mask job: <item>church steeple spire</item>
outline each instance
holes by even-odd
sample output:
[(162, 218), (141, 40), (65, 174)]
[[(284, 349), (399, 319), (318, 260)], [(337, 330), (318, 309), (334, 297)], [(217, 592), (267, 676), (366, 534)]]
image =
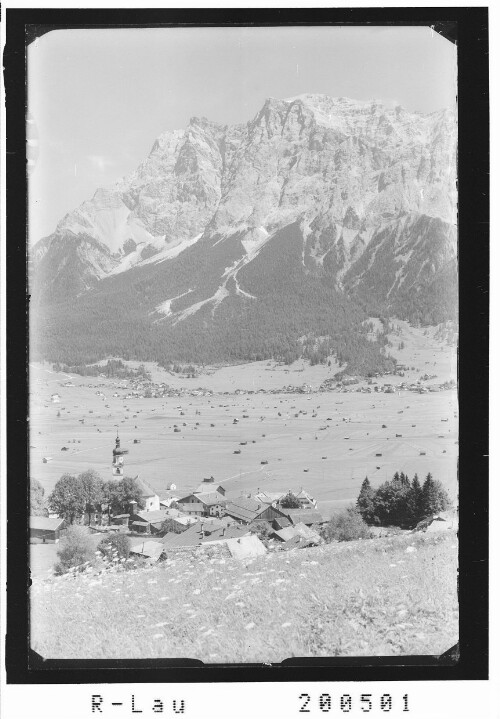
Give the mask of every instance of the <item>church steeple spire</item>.
[(122, 449), (120, 447), (120, 440), (117, 428), (117, 435), (115, 441), (115, 447), (113, 451), (112, 471), (113, 477), (122, 477), (124, 474), (124, 455), (128, 453), (128, 450)]

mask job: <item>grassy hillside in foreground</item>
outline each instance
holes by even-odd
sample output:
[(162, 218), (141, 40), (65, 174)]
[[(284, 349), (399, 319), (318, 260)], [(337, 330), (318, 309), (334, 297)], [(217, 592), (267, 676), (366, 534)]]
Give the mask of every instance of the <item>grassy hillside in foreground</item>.
[(61, 578), (34, 582), (31, 591), (31, 647), (45, 658), (196, 658), (208, 663), (255, 662), (280, 662), (287, 657), (440, 654), (458, 642), (457, 536), (448, 532), (441, 535), (419, 533), (274, 553), (247, 562), (201, 556), (172, 558), (155, 567), (118, 573)]

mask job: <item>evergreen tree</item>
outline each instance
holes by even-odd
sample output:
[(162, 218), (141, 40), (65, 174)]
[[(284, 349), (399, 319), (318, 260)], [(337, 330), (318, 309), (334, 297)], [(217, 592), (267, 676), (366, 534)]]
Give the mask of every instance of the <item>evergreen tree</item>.
[(371, 486), (368, 477), (365, 477), (362, 484), (361, 489), (356, 502), (356, 506), (364, 521), (368, 524), (373, 524), (375, 519), (373, 501), (374, 501), (375, 491)]
[(414, 524), (418, 523), (422, 517), (422, 490), (419, 479), (417, 474), (415, 474), (411, 484), (411, 488), (408, 497), (408, 514), (411, 521)]
[(408, 496), (411, 488), (406, 484), (404, 473), (400, 473), (396, 472), (392, 480), (383, 483), (377, 490), (373, 499), (373, 511), (376, 522), (384, 526), (406, 526), (410, 521), (408, 510)]
[(429, 517), (439, 512), (447, 509), (451, 503), (449, 497), (442, 484), (438, 480), (434, 480), (430, 472), (428, 474), (422, 487), (421, 500), (421, 511), (423, 517)]

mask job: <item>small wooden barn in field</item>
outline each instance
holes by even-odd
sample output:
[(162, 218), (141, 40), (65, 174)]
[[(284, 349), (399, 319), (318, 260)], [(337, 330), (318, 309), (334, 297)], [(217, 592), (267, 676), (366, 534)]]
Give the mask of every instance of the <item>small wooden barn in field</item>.
[(66, 527), (66, 523), (64, 519), (59, 518), (55, 519), (41, 516), (30, 516), (30, 543), (57, 543), (63, 534)]

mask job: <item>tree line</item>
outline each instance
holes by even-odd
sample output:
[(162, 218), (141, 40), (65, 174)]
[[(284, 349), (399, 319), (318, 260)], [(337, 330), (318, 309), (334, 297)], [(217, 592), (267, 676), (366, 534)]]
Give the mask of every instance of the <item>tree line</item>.
[(142, 363), (137, 369), (127, 367), (120, 359), (110, 359), (103, 365), (89, 364), (79, 364), (71, 366), (57, 362), (52, 365), (55, 372), (61, 372), (69, 374), (77, 374), (81, 376), (91, 376), (95, 377), (103, 375), (108, 378), (118, 378), (123, 379), (138, 378), (151, 379), (151, 376)]
[[(66, 520), (68, 524), (80, 523), (85, 516), (90, 525), (92, 514), (107, 515), (109, 525), (112, 515), (128, 513), (131, 502), (136, 502), (138, 509), (143, 509), (145, 505), (142, 496), (142, 492), (136, 478), (124, 477), (119, 480), (104, 481), (95, 470), (89, 469), (77, 475), (64, 474), (57, 482), (47, 501), (47, 508)], [(30, 511), (31, 515), (45, 513), (45, 507), (43, 503), (43, 488), (41, 496), (37, 480), (33, 480), (31, 487), (31, 504)]]
[(421, 521), (451, 506), (451, 501), (441, 482), (435, 479), (428, 473), (422, 486), (416, 473), (411, 481), (404, 472), (396, 472), (391, 480), (385, 482), (376, 489), (373, 489), (367, 477), (363, 482), (356, 503), (357, 510), (366, 524), (378, 526), (397, 526), (405, 528), (414, 527)]

